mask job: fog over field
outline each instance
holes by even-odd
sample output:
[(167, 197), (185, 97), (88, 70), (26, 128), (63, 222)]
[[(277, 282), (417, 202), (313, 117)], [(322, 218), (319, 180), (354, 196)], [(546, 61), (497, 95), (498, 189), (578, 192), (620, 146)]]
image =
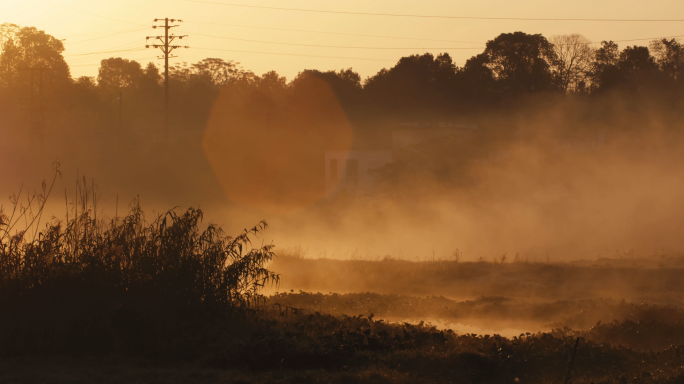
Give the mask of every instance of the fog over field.
[[(207, 213), (205, 221), (221, 224), (230, 234), (264, 218), (272, 226), (266, 237), (284, 251), (298, 246), (310, 257), (347, 258), (369, 258), (389, 256), (411, 260), (449, 257), (456, 252), (465, 260), (498, 258), (505, 254), (538, 261), (584, 259), (630, 254), (645, 256), (680, 252), (683, 244), (678, 232), (684, 220), (681, 198), (684, 185), (679, 173), (683, 162), (676, 112), (664, 111), (659, 105), (640, 105), (631, 110), (618, 99), (600, 103), (584, 101), (544, 101), (542, 107), (526, 105), (463, 119), (477, 122), (476, 134), (469, 142), (430, 140), (406, 148), (404, 158), (419, 164), (423, 169), (388, 168), (392, 178), (374, 175), (378, 182), (364, 194), (324, 194), (324, 161), (317, 156), (316, 140), (281, 121), (272, 121), (273, 129), (286, 131), (271, 139), (263, 128), (226, 122), (229, 131), (245, 130), (240, 136), (213, 137), (217, 122), (175, 139), (166, 147), (153, 143), (110, 144), (92, 136), (73, 136), (60, 142), (43, 143), (41, 155), (25, 153), (28, 146), (3, 144), (3, 195), (39, 188), (41, 180), (52, 177), (51, 162), (59, 162), (61, 174), (49, 203), (56, 216), (64, 212), (64, 191), (71, 197), (77, 174), (95, 182), (100, 199), (98, 209), (111, 216), (123, 212), (137, 195), (146, 209), (160, 211), (173, 207), (201, 206)], [(343, 113), (327, 126), (349, 148), (366, 145), (368, 133), (355, 135)], [(392, 124), (376, 120), (358, 123), (379, 137), (389, 136)]]
[[(352, 66), (333, 70), (304, 69), (290, 79), (273, 70), (258, 75), (226, 54), (186, 64), (173, 55), (182, 35), (147, 36), (147, 47), (161, 50), (170, 67), (117, 56), (128, 49), (107, 51), (98, 65), (97, 76), (73, 77), (72, 66), (82, 65), (66, 52), (64, 40), (38, 28), (0, 23), (0, 382), (379, 383), (549, 383), (620, 384), (681, 383), (684, 378), (684, 177), (684, 45), (674, 36), (598, 42), (576, 33), (550, 36), (519, 31), (494, 34), (481, 52), (458, 64), (449, 52), (397, 55), (397, 61), (364, 79)], [(285, 12), (331, 13), (321, 10), (208, 2), (216, 6)], [(591, 18), (590, 23), (670, 23), (678, 20)], [(333, 49), (368, 48), (245, 40), (254, 43)], [(155, 19), (155, 29), (173, 30), (180, 19)], [(423, 18), (427, 15), (365, 13), (364, 17)]]

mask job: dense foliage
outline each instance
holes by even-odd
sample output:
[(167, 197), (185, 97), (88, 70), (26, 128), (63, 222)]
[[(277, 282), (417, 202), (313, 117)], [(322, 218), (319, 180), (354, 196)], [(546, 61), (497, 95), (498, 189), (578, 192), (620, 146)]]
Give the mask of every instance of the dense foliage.
[[(255, 120), (272, 119), (274, 123), (306, 94), (312, 92), (312, 83), (323, 82), (330, 87), (347, 113), (356, 120), (372, 117), (415, 118), (438, 114), (442, 118), (519, 102), (521, 97), (538, 94), (555, 94), (596, 95), (617, 94), (627, 97), (652, 97), (657, 93), (664, 100), (681, 99), (684, 49), (678, 39), (653, 40), (649, 46), (628, 46), (621, 50), (615, 42), (604, 40), (599, 48), (593, 48), (590, 41), (579, 35), (555, 36), (548, 39), (542, 35), (516, 32), (502, 34), (487, 42), (484, 50), (459, 67), (447, 53), (412, 55), (400, 58), (395, 65), (365, 79), (351, 69), (333, 71), (303, 70), (289, 82), (273, 70), (260, 76), (243, 68), (235, 61), (211, 57), (193, 64), (175, 64), (170, 73), (171, 101), (174, 127), (204, 126), (215, 102), (219, 101), (222, 108), (259, 118)], [(4, 24), (0, 29), (0, 96), (6, 105), (18, 105), (20, 98), (30, 96), (30, 76), (21, 75), (21, 68), (44, 67), (44, 96), (50, 98), (51, 113), (68, 119), (71, 125), (58, 128), (64, 130), (91, 127), (114, 128), (113, 100), (124, 94), (124, 119), (129, 130), (148, 130), (162, 127), (160, 119), (155, 118), (163, 109), (163, 83), (159, 67), (152, 63), (146, 65), (118, 57), (102, 60), (97, 76), (72, 79), (63, 55), (64, 47), (61, 41), (35, 28)], [(7, 108), (7, 120), (19, 119), (13, 108)], [(230, 96), (217, 99), (220, 92)]]
[[(273, 245), (252, 247), (250, 237), (263, 231), (268, 225), (264, 222), (234, 238), (226, 236), (220, 228), (212, 224), (201, 230), (202, 210), (192, 208), (180, 213), (172, 209), (147, 223), (139, 205), (133, 204), (128, 215), (107, 220), (97, 217), (96, 195), (83, 181), (69, 215), (63, 220), (53, 220), (40, 231), (38, 227), (47, 193), (35, 195), (25, 207), (16, 197), (11, 212), (0, 211), (0, 339), (1, 351), (42, 349), (49, 350), (68, 350), (80, 342), (91, 344), (89, 333), (98, 333), (100, 338), (117, 340), (123, 336), (128, 322), (137, 317), (137, 327), (149, 327), (165, 318), (216, 314), (244, 313), (264, 300), (258, 289), (269, 283), (277, 283), (279, 277), (264, 267), (274, 258)], [(65, 345), (59, 345), (69, 339), (74, 339)]]

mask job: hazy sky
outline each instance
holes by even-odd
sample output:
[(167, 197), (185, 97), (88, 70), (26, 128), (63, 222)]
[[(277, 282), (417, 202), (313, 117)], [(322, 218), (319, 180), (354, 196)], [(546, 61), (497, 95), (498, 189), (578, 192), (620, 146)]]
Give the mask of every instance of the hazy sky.
[[(613, 22), (482, 20), (398, 17), (300, 12), (270, 9), (239, 7), (177, 0), (0, 0), (0, 21), (36, 27), (66, 41), (65, 56), (74, 76), (96, 76), (100, 59), (122, 57), (143, 62), (163, 62), (156, 59), (158, 50), (144, 50), (145, 36), (164, 32), (150, 29), (153, 19), (165, 17), (184, 19), (181, 27), (173, 29), (175, 33), (190, 35), (182, 44), (192, 48), (175, 51), (180, 56), (172, 61), (193, 63), (210, 56), (241, 62), (244, 68), (260, 74), (273, 69), (290, 80), (302, 69), (338, 69), (352, 67), (364, 78), (384, 67), (390, 67), (402, 56), (425, 52), (449, 52), (460, 67), (468, 58), (482, 51), (485, 42), (504, 32), (541, 33), (548, 37), (557, 34), (581, 33), (593, 41), (640, 39), (646, 40), (619, 43), (621, 47), (635, 44), (648, 45), (648, 38), (684, 35), (684, 22)], [(206, 0), (216, 2), (290, 8), (377, 13), (490, 17), (542, 18), (674, 19), (684, 19), (684, 1), (666, 0), (639, 1), (633, 0), (578, 0), (565, 2), (542, 0), (496, 0), (462, 1), (429, 0), (419, 1), (395, 0), (349, 0), (342, 2), (303, 0)], [(263, 42), (354, 47), (348, 48), (274, 44)], [(226, 38), (263, 41), (231, 40)]]

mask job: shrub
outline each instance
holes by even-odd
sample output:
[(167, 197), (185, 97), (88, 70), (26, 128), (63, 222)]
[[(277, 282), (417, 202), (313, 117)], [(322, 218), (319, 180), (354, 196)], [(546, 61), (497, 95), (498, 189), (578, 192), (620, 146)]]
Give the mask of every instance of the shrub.
[[(251, 238), (260, 234), (268, 227), (265, 221), (233, 238), (225, 235), (222, 229), (212, 224), (201, 230), (202, 210), (192, 208), (180, 213), (175, 209), (159, 215), (149, 224), (136, 200), (126, 216), (107, 219), (97, 216), (97, 199), (94, 186), (89, 189), (84, 178), (79, 185), (76, 198), (64, 220), (54, 219), (41, 230), (37, 230), (50, 189), (43, 183), (43, 193), (29, 196), (25, 207), (17, 197), (12, 197), (12, 212), (0, 211), (0, 333), (0, 343), (22, 349), (27, 345), (26, 338), (36, 341), (36, 333), (50, 333), (40, 339), (71, 338), (68, 333), (84, 336), (85, 329), (96, 325), (110, 330), (90, 330), (100, 336), (122, 325), (112, 325), (112, 319), (123, 316), (135, 317), (141, 328), (145, 321), (155, 323), (166, 317), (195, 316), (200, 312), (206, 317), (208, 313), (219, 314), (248, 313), (265, 298), (258, 292), (266, 283), (279, 283), (279, 277), (265, 267), (274, 258), (273, 245), (251, 246)], [(24, 222), (24, 229), (16, 229), (20, 220)], [(26, 328), (33, 323), (33, 331)]]

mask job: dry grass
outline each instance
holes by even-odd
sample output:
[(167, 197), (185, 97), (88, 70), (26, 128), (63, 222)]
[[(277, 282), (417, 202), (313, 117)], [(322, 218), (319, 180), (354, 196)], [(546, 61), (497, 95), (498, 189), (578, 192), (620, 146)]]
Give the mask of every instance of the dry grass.
[(298, 290), (320, 292), (352, 293), (369, 292), (385, 294), (400, 294), (412, 296), (442, 296), (456, 300), (472, 300), (478, 297), (505, 297), (515, 299), (568, 300), (611, 298), (658, 304), (681, 305), (681, 293), (684, 289), (684, 281), (682, 277), (681, 257), (675, 256), (654, 260), (615, 259), (573, 263), (509, 262), (487, 262), (483, 261), (469, 262), (441, 260), (419, 262), (389, 258), (376, 260), (351, 260), (313, 259), (280, 254), (271, 267), (283, 277), (280, 291)]
[(147, 222), (139, 205), (134, 202), (125, 216), (106, 219), (97, 215), (97, 198), (93, 184), (88, 185), (84, 178), (79, 184), (76, 197), (64, 219), (54, 219), (39, 229), (43, 208), (51, 189), (44, 184), (43, 193), (30, 195), (24, 205), (19, 197), (12, 198), (12, 209), (6, 213), (0, 210), (0, 306), (4, 315), (0, 318), (0, 352), (83, 350), (84, 346), (97, 350), (115, 349), (122, 339), (134, 339), (143, 333), (145, 337), (163, 337), (175, 327), (165, 330), (165, 324), (189, 321), (197, 314), (220, 316), (229, 314), (244, 315), (265, 300), (259, 291), (265, 284), (278, 282), (279, 276), (264, 267), (274, 258), (273, 245), (251, 246), (251, 238), (258, 235), (268, 227), (265, 221), (233, 238), (225, 235), (219, 227), (211, 224), (201, 231), (202, 210), (191, 208), (184, 212), (171, 210)]

